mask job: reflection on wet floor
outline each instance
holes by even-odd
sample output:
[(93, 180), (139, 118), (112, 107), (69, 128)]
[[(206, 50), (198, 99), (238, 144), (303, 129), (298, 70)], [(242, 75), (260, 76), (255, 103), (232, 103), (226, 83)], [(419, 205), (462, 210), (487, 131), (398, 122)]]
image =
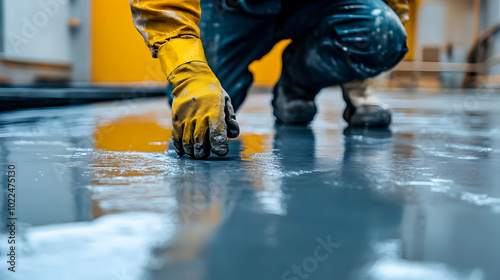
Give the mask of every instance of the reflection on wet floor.
[[(328, 90), (318, 97), (319, 114), (310, 127), (276, 126), (269, 107), (270, 95), (252, 94), (239, 114), (242, 135), (231, 143), (228, 157), (197, 161), (177, 157), (170, 145), (170, 120), (165, 98), (5, 113), (0, 115), (0, 145), (2, 162), (15, 163), (20, 175), (18, 193), (18, 218), (20, 222), (19, 269), (14, 279), (207, 279), (211, 280), (260, 279), (498, 279), (500, 252), (500, 190), (500, 96), (474, 94), (476, 103), (463, 103), (470, 97), (462, 94), (436, 95), (400, 93), (382, 95), (383, 99), (394, 107), (394, 125), (389, 129), (370, 130), (346, 128), (341, 120), (343, 105), (337, 90)], [(1, 222), (6, 223), (5, 198), (0, 203)], [(2, 280), (6, 269), (1, 269)]]
[(157, 124), (155, 116), (141, 115), (142, 116), (124, 117), (102, 126), (97, 127), (97, 130), (94, 134), (94, 141), (96, 149), (111, 151), (124, 151), (147, 152), (163, 152), (167, 149), (167, 145), (171, 135), (171, 129), (162, 127)]

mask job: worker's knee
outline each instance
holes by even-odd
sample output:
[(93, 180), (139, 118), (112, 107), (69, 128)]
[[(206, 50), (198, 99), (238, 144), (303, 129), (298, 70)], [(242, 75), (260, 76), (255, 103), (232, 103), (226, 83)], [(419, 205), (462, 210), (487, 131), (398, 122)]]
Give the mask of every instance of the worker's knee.
[(344, 57), (352, 67), (353, 72), (360, 76), (356, 78), (369, 78), (377, 75), (395, 66), (404, 56), (408, 50), (407, 45), (407, 37), (405, 29), (397, 15), (388, 7), (384, 3), (360, 14), (340, 15), (332, 15), (325, 21), (334, 32), (333, 36), (335, 43), (335, 47), (339, 48)]
[(383, 14), (377, 16), (373, 24), (372, 31), (370, 35), (371, 40), (370, 49), (371, 58), (367, 62), (369, 67), (379, 68), (379, 71), (382, 72), (394, 67), (398, 63), (401, 61), (408, 50), (407, 43), (407, 35), (403, 25), (397, 15), (391, 10), (386, 10)]

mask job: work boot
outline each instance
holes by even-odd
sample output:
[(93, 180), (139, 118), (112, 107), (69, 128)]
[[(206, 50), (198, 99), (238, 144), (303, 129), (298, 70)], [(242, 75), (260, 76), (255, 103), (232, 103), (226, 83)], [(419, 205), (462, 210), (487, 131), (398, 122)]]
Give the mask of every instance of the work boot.
[(282, 76), (274, 88), (273, 92), (274, 96), (272, 101), (272, 105), (274, 109), (274, 115), (276, 116), (278, 123), (289, 125), (305, 125), (312, 121), (317, 111), (314, 99), (316, 93), (312, 93), (295, 86), (291, 86), (287, 79)]
[(376, 127), (386, 127), (391, 124), (392, 114), (388, 105), (380, 102), (371, 92), (366, 81), (355, 81), (341, 85), (343, 93), (343, 97), (347, 105), (343, 115), (344, 120), (351, 126)]

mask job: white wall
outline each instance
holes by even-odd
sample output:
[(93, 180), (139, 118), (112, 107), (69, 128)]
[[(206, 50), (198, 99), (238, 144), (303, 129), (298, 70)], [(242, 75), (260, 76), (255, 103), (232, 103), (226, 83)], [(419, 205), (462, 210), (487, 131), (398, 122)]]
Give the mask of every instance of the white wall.
[(418, 44), (417, 59), (421, 61), (422, 55), (422, 50), (424, 46), (432, 45), (433, 46), (440, 46), (443, 44), (444, 30), (443, 23), (444, 9), (444, 5), (441, 3), (427, 3), (421, 6), (419, 14), (418, 29)]
[(3, 0), (4, 30), (4, 57), (8, 59), (35, 62), (60, 63), (70, 63), (70, 30), (68, 25), (69, 13), (69, 0)]
[[(427, 0), (420, 8), (419, 14), (418, 27), (416, 58), (418, 60), (422, 60), (422, 54), (424, 46), (431, 46), (440, 47), (441, 51), (440, 62), (452, 62), (463, 63), (467, 61), (467, 56), (473, 40), (473, 0)], [(461, 86), (464, 73), (459, 73), (445, 72), (441, 74), (441, 82), (444, 87), (457, 87)], [(451, 54), (446, 54), (446, 47), (449, 45), (453, 46)]]
[(465, 62), (466, 55), (468, 50), (472, 44), (473, 22), (473, 2), (470, 0), (430, 0), (421, 6), (419, 14), (418, 31), (418, 58), (421, 58), (422, 48), (429, 45), (445, 47), (448, 44), (452, 44), (455, 52), (458, 52), (451, 61), (456, 62)]

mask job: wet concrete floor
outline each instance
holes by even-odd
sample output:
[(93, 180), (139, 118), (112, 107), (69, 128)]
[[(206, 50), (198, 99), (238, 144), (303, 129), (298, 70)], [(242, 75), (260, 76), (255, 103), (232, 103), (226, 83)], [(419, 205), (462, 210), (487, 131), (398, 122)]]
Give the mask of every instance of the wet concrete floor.
[(82, 106), (17, 111), (0, 114), (0, 159), (3, 164), (0, 209), (2, 225), (7, 224), (6, 164), (15, 165), (17, 177), (16, 196), (16, 273), (6, 268), (8, 230), (1, 233), (0, 279), (112, 279), (121, 280), (144, 279), (230, 280), (317, 279), (500, 279), (500, 94), (484, 91), (462, 93), (396, 92), (379, 95), (394, 108), (394, 125), (386, 130), (348, 129), (341, 119), (343, 106), (338, 89), (328, 89), (318, 97), (319, 114), (309, 127), (275, 126), (268, 94), (252, 94), (238, 114), (242, 135), (231, 143), (228, 157), (196, 161), (178, 157), (170, 145), (170, 120), (165, 98), (130, 100)]

